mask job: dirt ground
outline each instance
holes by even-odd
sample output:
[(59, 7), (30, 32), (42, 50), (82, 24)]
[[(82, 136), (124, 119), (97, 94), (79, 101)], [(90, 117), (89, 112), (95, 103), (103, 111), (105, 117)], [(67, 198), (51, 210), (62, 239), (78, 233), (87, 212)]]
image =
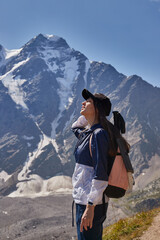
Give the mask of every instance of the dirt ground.
[(6, 239), (15, 240), (13, 239), (22, 240), (48, 240), (52, 239), (61, 240), (72, 240), (76, 239), (76, 228), (72, 226), (71, 216), (71, 211), (72, 199), (71, 195), (54, 195), (56, 196), (41, 197), (32, 199), (30, 198), (9, 198), (5, 197), (0, 199), (0, 240), (8, 240)]
[[(0, 197), (0, 240), (55, 240), (76, 240), (76, 227), (72, 227), (72, 198), (71, 194), (55, 194), (47, 197), (27, 198), (18, 197), (14, 198), (4, 197)], [(124, 217), (124, 214), (118, 209), (113, 207), (111, 203), (107, 214), (107, 218), (104, 224), (104, 227), (118, 220), (118, 218)]]
[(143, 235), (143, 236), (138, 239), (141, 240), (159, 240), (160, 238), (160, 212), (154, 219), (152, 224), (149, 228)]
[[(72, 198), (71, 194), (56, 194), (45, 197), (29, 198), (15, 197), (17, 198), (0, 197), (0, 240), (56, 240), (76, 240), (76, 227), (72, 227)], [(124, 213), (110, 202), (107, 214), (107, 218), (104, 223), (104, 227), (113, 223), (119, 220), (120, 218), (125, 217)]]

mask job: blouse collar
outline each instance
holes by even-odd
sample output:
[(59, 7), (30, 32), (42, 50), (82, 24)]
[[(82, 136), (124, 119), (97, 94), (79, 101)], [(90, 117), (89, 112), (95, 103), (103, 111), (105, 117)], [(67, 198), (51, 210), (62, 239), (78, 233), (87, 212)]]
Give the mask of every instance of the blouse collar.
[(90, 129), (93, 131), (98, 128), (102, 128), (102, 125), (99, 123), (92, 125), (92, 127)]

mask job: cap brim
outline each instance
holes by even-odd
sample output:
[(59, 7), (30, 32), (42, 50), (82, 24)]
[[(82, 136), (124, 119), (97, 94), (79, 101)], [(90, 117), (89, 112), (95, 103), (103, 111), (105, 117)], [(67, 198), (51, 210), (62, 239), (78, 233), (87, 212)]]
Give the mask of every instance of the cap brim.
[(83, 89), (82, 94), (83, 98), (86, 100), (90, 98), (94, 99), (95, 98), (93, 94), (86, 89)]

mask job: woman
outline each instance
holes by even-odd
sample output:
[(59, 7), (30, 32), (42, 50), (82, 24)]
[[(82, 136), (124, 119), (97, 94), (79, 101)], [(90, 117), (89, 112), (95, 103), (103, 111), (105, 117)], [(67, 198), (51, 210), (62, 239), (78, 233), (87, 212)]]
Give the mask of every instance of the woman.
[[(102, 240), (103, 223), (106, 217), (106, 213), (108, 205), (108, 200), (107, 196), (103, 202), (103, 193), (107, 186), (108, 182), (108, 177), (117, 151), (117, 147), (114, 134), (114, 126), (105, 118), (110, 115), (111, 105), (110, 99), (102, 94), (93, 94), (84, 88), (82, 95), (85, 100), (82, 104), (81, 113), (82, 116), (72, 125), (72, 129), (78, 139), (74, 154), (75, 154), (76, 164), (72, 179), (73, 185), (73, 198), (76, 204), (76, 219), (78, 240)], [(90, 143), (91, 147), (92, 157), (90, 153)], [(85, 127), (89, 125), (89, 128)]]

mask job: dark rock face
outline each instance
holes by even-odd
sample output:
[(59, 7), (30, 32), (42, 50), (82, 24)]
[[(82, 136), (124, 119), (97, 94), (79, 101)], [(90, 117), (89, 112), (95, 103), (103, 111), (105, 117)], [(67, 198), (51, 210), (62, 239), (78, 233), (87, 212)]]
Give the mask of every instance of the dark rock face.
[(126, 137), (131, 145), (131, 151), (130, 155), (137, 177), (146, 168), (148, 168), (150, 159), (156, 154), (160, 157), (160, 115), (158, 114), (160, 110), (160, 89), (152, 86), (136, 75), (128, 77), (116, 71), (114, 67), (108, 64), (96, 62), (91, 62), (81, 53), (70, 48), (64, 39), (54, 36), (47, 36), (40, 34), (22, 47), (21, 51), (14, 54), (5, 61), (4, 56), (4, 48), (0, 46), (0, 59), (0, 63), (3, 61), (3, 65), (0, 64), (0, 123), (1, 128), (0, 135), (0, 172), (3, 170), (9, 174), (13, 174), (17, 169), (21, 170), (27, 163), (26, 172), (23, 177), (28, 177), (32, 174), (36, 174), (45, 179), (52, 177), (58, 174), (72, 175), (74, 164), (73, 152), (76, 141), (70, 129), (72, 123), (79, 115), (82, 100), (81, 93), (83, 88), (87, 88), (93, 92), (101, 92), (110, 97), (112, 104), (112, 110), (117, 110), (121, 112), (126, 122), (127, 131)]
[[(24, 161), (27, 157), (29, 151), (33, 151), (36, 147), (36, 146), (40, 139), (39, 136), (40, 132), (34, 122), (27, 113), (25, 113), (22, 109), (17, 107), (17, 105), (13, 101), (7, 92), (7, 90), (0, 81), (0, 122), (1, 129), (0, 134), (1, 156), (0, 166), (1, 170), (5, 170), (8, 174), (12, 174), (17, 168), (21, 168), (25, 161)], [(27, 137), (35, 136), (31, 139), (32, 145), (28, 148), (27, 143), (23, 136), (29, 136)]]
[(43, 151), (39, 157), (35, 159), (33, 166), (30, 167), (30, 169), (33, 174), (37, 174), (45, 179), (47, 179), (53, 176), (57, 175), (57, 173), (62, 174), (63, 174), (63, 167), (60, 159), (57, 155), (55, 149), (54, 149), (52, 144), (50, 144), (45, 147), (44, 147)]

